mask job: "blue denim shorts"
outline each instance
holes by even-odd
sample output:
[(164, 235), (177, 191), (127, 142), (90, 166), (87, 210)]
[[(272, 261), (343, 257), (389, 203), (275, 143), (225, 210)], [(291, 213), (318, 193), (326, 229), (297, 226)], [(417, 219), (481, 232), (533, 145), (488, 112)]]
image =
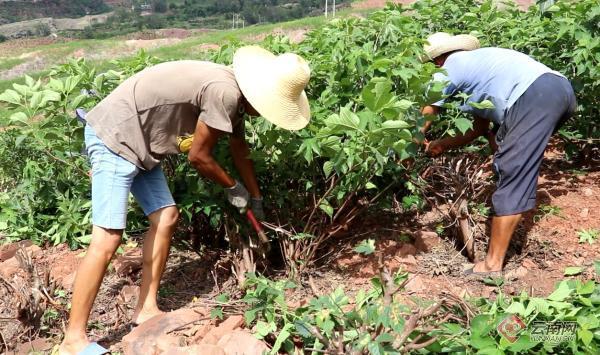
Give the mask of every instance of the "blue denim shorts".
[(166, 207), (176, 205), (167, 184), (166, 178), (160, 166), (156, 167), (149, 171), (143, 170), (110, 150), (105, 145), (96, 135), (92, 127), (86, 124), (85, 131), (85, 141), (87, 153), (92, 167), (92, 221), (94, 225), (108, 229), (125, 229), (130, 191), (146, 215)]

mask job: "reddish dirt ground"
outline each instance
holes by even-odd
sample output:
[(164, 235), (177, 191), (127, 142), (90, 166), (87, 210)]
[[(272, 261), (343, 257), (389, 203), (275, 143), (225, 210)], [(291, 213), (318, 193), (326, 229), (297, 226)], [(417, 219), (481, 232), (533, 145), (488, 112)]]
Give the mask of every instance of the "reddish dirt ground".
[[(588, 268), (576, 278), (592, 278), (592, 263), (600, 258), (600, 239), (593, 244), (579, 243), (578, 231), (600, 228), (600, 166), (584, 167), (570, 165), (562, 154), (552, 149), (543, 164), (538, 189), (538, 206), (548, 206), (528, 213), (519, 226), (510, 248), (502, 287), (485, 285), (481, 279), (462, 276), (462, 269), (467, 260), (455, 247), (453, 238), (442, 234), (441, 239), (433, 231), (442, 221), (440, 216), (427, 211), (421, 215), (392, 213), (388, 216), (368, 216), (346, 236), (336, 241), (332, 247), (336, 252), (311, 274), (318, 292), (327, 293), (341, 285), (350, 293), (364, 287), (369, 287), (370, 278), (378, 272), (375, 256), (362, 256), (351, 250), (357, 243), (366, 238), (376, 238), (378, 250), (383, 252), (386, 265), (393, 271), (401, 270), (409, 272), (410, 281), (400, 296), (408, 300), (413, 297), (433, 298), (445, 291), (465, 297), (482, 297), (495, 298), (499, 292), (514, 295), (526, 290), (530, 295), (544, 296), (549, 294), (558, 280), (564, 279), (564, 268), (571, 266), (583, 266)], [(222, 292), (239, 293), (231, 273), (227, 254), (218, 250), (205, 250), (198, 252), (174, 249), (170, 257), (160, 291), (160, 305), (164, 310), (193, 309), (204, 309), (214, 304), (214, 297)], [(91, 316), (90, 331), (91, 337), (114, 351), (121, 351), (132, 343), (122, 340), (131, 330), (129, 320), (139, 292), (140, 272), (140, 248), (137, 242), (130, 242), (112, 262)], [(52, 276), (67, 293), (56, 297), (64, 305), (70, 298), (70, 290), (76, 268), (84, 252), (80, 250), (72, 251), (62, 245), (43, 249), (28, 246), (39, 269), (49, 268)], [(14, 295), (7, 294), (0, 286), (0, 333), (9, 340), (18, 324), (14, 317)], [(1, 246), (0, 251), (0, 275), (9, 282), (22, 282), (24, 273), (7, 252), (12, 246)], [(54, 322), (54, 327), (44, 332), (45, 341), (38, 340), (38, 349), (50, 347), (59, 341), (66, 312), (59, 312)], [(479, 220), (481, 229), (476, 238), (477, 257), (481, 258), (485, 253), (489, 221), (484, 218)], [(186, 339), (198, 338), (207, 323), (196, 323), (187, 327), (178, 328), (178, 334)], [(310, 292), (307, 286), (290, 295), (290, 304), (299, 304), (309, 298)], [(541, 210), (553, 211), (544, 215)]]

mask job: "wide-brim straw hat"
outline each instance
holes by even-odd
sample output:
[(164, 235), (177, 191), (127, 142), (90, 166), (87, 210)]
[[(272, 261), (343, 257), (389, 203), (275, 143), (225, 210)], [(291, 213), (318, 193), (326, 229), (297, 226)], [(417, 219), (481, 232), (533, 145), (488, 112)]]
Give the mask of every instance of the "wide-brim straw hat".
[(431, 35), (426, 39), (428, 43), (424, 47), (426, 55), (425, 61), (432, 60), (446, 53), (459, 50), (463, 50), (467, 51), (480, 48), (480, 41), (474, 36), (465, 34), (457, 35), (453, 35), (443, 32), (439, 32)]
[(246, 46), (237, 50), (233, 59), (233, 68), (237, 83), (246, 99), (258, 112), (265, 119), (282, 128), (289, 130), (298, 130), (303, 128), (310, 122), (310, 109), (308, 100), (304, 90), (310, 78), (310, 69), (308, 63), (301, 57), (292, 53), (286, 53), (277, 56), (270, 52), (258, 46)]

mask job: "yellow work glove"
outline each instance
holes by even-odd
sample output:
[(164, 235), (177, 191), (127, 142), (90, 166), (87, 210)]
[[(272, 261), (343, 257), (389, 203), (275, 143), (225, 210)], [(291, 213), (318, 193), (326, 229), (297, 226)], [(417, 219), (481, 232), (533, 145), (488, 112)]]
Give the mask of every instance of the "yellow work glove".
[(190, 136), (181, 136), (177, 138), (178, 146), (178, 148), (181, 153), (186, 153), (190, 151), (192, 144), (194, 136), (192, 135), (188, 135)]

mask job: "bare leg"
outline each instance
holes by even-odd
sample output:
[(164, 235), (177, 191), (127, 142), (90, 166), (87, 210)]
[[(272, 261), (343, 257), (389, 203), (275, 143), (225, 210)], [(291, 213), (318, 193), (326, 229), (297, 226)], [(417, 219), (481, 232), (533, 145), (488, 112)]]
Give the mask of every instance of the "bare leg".
[(91, 243), (81, 264), (78, 268), (74, 284), (71, 310), (67, 330), (59, 351), (60, 355), (72, 354), (76, 354), (88, 345), (89, 341), (86, 334), (86, 330), (87, 324), (92, 307), (109, 263), (116, 250), (121, 242), (122, 230), (111, 230), (96, 226), (93, 226), (92, 237)]
[(178, 209), (174, 206), (170, 206), (159, 210), (149, 215), (151, 225), (144, 242), (143, 249), (143, 262), (142, 279), (139, 300), (133, 315), (132, 320), (134, 323), (139, 324), (163, 312), (159, 310), (157, 303), (157, 295), (161, 278), (164, 270), (170, 247), (171, 238), (174, 232), (178, 218)]
[(516, 215), (499, 216), (493, 217), (492, 224), (491, 236), (488, 251), (485, 260), (477, 263), (474, 267), (473, 271), (478, 272), (483, 272), (502, 271), (504, 260), (506, 252), (513, 234), (521, 218), (521, 214), (514, 214)]

